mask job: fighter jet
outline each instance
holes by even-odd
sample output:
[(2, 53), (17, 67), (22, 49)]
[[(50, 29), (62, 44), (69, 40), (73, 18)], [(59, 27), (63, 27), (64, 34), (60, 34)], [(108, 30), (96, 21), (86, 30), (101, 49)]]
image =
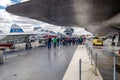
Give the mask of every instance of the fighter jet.
[(27, 42), (25, 41), (29, 39), (30, 40), (34, 39), (30, 37), (33, 36), (37, 34), (36, 32), (24, 32), (24, 31), (21, 27), (16, 24), (12, 24), (11, 27), (11, 28), (9, 33), (3, 32), (5, 31), (0, 30), (0, 49), (3, 48), (12, 48), (16, 45), (14, 44), (24, 43)]

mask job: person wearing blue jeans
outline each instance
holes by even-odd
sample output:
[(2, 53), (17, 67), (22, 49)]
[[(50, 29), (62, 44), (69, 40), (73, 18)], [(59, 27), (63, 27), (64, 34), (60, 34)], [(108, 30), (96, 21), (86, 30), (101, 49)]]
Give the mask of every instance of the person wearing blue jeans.
[(51, 40), (52, 42), (51, 38), (48, 38), (48, 44), (47, 42), (48, 46), (48, 49), (52, 48), (51, 47)]

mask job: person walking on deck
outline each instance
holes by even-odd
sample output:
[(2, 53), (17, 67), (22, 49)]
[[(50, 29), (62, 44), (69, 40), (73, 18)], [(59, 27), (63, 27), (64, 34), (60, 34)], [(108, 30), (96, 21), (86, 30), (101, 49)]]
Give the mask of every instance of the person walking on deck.
[(47, 42), (48, 46), (48, 49), (52, 48), (51, 47), (51, 40), (52, 42), (51, 38), (48, 38), (48, 44)]
[(56, 48), (57, 40), (56, 36), (54, 39), (53, 37), (53, 47)]
[(79, 39), (80, 45), (84, 44), (83, 43), (83, 39), (81, 35)]

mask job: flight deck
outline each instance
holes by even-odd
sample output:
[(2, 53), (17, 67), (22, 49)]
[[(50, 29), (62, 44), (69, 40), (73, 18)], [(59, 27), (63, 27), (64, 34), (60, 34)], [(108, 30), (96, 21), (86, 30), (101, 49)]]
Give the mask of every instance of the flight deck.
[[(47, 48), (48, 47), (40, 47), (32, 49), (28, 51), (24, 52), (24, 54), (20, 53), (22, 54), (19, 56), (12, 57), (8, 57), (6, 61), (5, 61), (3, 65), (0, 65), (0, 79), (3, 80), (49, 80), (47, 79), (52, 80), (62, 80), (63, 77), (66, 70), (77, 47), (77, 45), (72, 45), (74, 46), (64, 47), (58, 48), (60, 47), (50, 49), (49, 51)], [(20, 51), (19, 51), (17, 52), (15, 53), (18, 54), (19, 54)]]
[[(78, 45), (62, 46), (58, 46), (55, 48), (48, 49), (47, 46), (43, 45), (42, 44), (38, 46), (36, 42), (34, 45), (34, 43), (32, 44), (33, 48), (29, 50), (25, 50), (24, 48), (20, 48), (20, 47), (20, 45), (18, 51), (17, 49), (9, 51), (5, 51), (6, 57), (6, 59), (3, 64), (0, 65), (0, 79), (3, 80), (49, 80), (81, 80), (113, 80), (113, 76), (112, 75), (113, 71), (112, 62), (112, 57), (107, 57), (112, 55), (108, 54), (109, 53), (103, 53), (101, 50), (103, 49), (92, 49), (94, 58), (91, 58), (91, 56), (90, 52), (88, 48), (92, 48), (90, 43), (88, 40), (85, 45)], [(97, 63), (97, 67), (96, 65), (95, 54), (97, 53), (98, 54)], [(116, 80), (119, 80), (119, 75), (120, 75), (117, 71)], [(79, 62), (81, 59), (81, 63)], [(116, 61), (119, 62), (119, 60)], [(24, 44), (20, 44), (22, 45)], [(21, 46), (22, 47), (24, 46)]]
[[(23, 50), (19, 51), (15, 51), (11, 53), (12, 52), (6, 52), (7, 55), (7, 59), (4, 64), (0, 66), (0, 71), (2, 71), (2, 73), (0, 75), (1, 79), (4, 80), (49, 80), (47, 79), (52, 80), (79, 80), (80, 76), (78, 75), (81, 74), (82, 75), (81, 78), (85, 80), (89, 80), (87, 79), (90, 77), (92, 78), (90, 80), (103, 80), (99, 72), (99, 76), (95, 76), (93, 72), (92, 71), (94, 70), (93, 66), (90, 65), (90, 60), (89, 60), (87, 51), (85, 46), (83, 45), (73, 45), (71, 46), (61, 47), (51, 48), (53, 49), (48, 49), (45, 47), (39, 47), (41, 46), (32, 49), (28, 51)], [(82, 59), (82, 71), (80, 74), (79, 70), (79, 59)], [(83, 63), (87, 61), (87, 65)], [(85, 76), (88, 75), (90, 76), (88, 77)], [(84, 70), (88, 70), (87, 72)], [(91, 76), (92, 74), (92, 77)]]

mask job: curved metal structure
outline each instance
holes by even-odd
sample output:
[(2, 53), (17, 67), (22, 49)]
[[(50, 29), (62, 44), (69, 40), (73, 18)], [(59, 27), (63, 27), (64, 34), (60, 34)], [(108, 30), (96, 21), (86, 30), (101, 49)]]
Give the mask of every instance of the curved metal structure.
[[(6, 10), (11, 13), (16, 15), (28, 17), (45, 22), (52, 24), (66, 26), (80, 26), (85, 27), (88, 31), (99, 34), (104, 34), (108, 33), (110, 31), (115, 31), (119, 30), (115, 28), (112, 24), (113, 23), (108, 24), (104, 21), (108, 21), (109, 23), (109, 19), (110, 19), (118, 14), (119, 14), (120, 10), (119, 3), (120, 5), (120, 0), (30, 0), (30, 1), (17, 4), (9, 6)], [(101, 32), (102, 30), (102, 33)]]

